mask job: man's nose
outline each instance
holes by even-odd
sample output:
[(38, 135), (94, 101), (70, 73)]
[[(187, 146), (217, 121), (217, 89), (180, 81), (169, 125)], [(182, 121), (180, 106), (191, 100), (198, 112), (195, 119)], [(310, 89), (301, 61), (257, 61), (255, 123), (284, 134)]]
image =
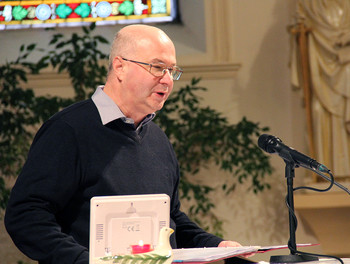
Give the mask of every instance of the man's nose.
[(170, 81), (173, 82), (173, 78), (171, 73), (170, 73), (169, 69), (164, 69), (164, 71), (165, 71), (163, 76), (162, 76), (161, 80), (165, 80), (163, 81), (168, 82)]

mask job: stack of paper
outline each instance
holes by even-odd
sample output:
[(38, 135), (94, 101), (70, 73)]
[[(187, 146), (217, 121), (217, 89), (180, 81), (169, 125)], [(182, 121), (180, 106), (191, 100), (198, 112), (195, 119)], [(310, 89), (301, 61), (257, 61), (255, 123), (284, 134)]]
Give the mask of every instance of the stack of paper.
[(258, 246), (244, 246), (242, 247), (220, 247), (198, 248), (174, 249), (173, 250), (174, 258), (173, 262), (207, 262), (227, 258), (235, 256), (247, 254), (248, 253), (256, 252), (261, 248)]
[[(232, 257), (239, 256), (249, 253), (261, 253), (272, 250), (285, 249), (289, 247), (286, 245), (280, 245), (276, 246), (253, 246), (231, 247), (217, 247), (197, 248), (173, 249), (174, 258), (173, 262), (187, 262), (192, 263), (197, 262), (195, 263), (201, 262), (201, 263), (205, 262), (209, 262), (217, 260), (224, 259)], [(316, 244), (297, 244), (297, 247), (304, 247), (318, 245)]]

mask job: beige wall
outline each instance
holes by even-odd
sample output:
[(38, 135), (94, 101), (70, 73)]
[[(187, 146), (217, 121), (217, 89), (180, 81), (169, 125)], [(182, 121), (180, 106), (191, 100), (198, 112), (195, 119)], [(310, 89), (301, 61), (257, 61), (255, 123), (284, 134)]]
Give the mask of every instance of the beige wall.
[[(271, 128), (269, 133), (279, 136), (285, 143), (305, 152), (306, 138), (305, 120), (301, 97), (291, 90), (288, 65), (290, 45), (287, 26), (291, 24), (295, 8), (295, 0), (264, 0), (179, 0), (184, 25), (167, 25), (161, 26), (173, 39), (178, 51), (178, 64), (183, 66), (185, 73), (182, 80), (175, 84), (178, 88), (195, 76), (203, 78), (201, 85), (209, 88), (205, 102), (225, 113), (233, 123), (245, 116), (250, 120)], [(289, 238), (287, 211), (284, 202), (285, 191), (284, 164), (280, 158), (272, 156), (271, 160), (276, 170), (269, 180), (272, 187), (270, 191), (257, 195), (247, 192), (245, 186), (241, 186), (229, 197), (217, 193), (213, 198), (217, 206), (216, 211), (225, 221), (226, 238), (236, 240), (245, 245), (269, 245), (286, 244)], [(39, 38), (44, 47), (51, 33), (41, 30), (0, 32), (0, 62), (16, 57), (18, 48), (21, 43), (30, 43)], [(318, 242), (301, 221), (297, 233), (297, 243)], [(43, 94), (54, 91), (50, 87), (53, 82), (47, 82), (53, 77), (48, 74), (45, 78), (35, 81), (36, 92)], [(0, 256), (9, 255), (13, 248), (9, 244), (9, 239), (0, 227)], [(102, 34), (111, 40), (118, 26), (97, 29), (96, 34)], [(199, 176), (210, 181), (221, 174), (213, 169), (211, 169)], [(253, 259), (268, 261), (270, 253), (256, 255)], [(296, 171), (296, 182), (303, 182), (304, 171)], [(66, 84), (62, 80), (62, 84), (55, 82), (55, 92), (68, 91), (59, 89)], [(76, 29), (59, 29), (60, 32), (69, 33)], [(320, 246), (308, 251), (322, 252)], [(288, 254), (288, 251), (279, 251), (272, 254)], [(217, 180), (224, 179), (225, 175)]]

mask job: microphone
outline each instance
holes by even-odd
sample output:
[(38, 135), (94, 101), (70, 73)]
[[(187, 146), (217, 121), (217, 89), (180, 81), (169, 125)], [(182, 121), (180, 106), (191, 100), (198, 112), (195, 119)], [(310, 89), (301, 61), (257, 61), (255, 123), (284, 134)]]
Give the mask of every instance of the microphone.
[(324, 165), (319, 163), (315, 160), (283, 144), (282, 140), (277, 137), (271, 135), (263, 134), (258, 138), (258, 146), (263, 150), (270, 154), (276, 153), (286, 161), (294, 161), (296, 165), (314, 170), (317, 170), (321, 172), (329, 172), (329, 169)]

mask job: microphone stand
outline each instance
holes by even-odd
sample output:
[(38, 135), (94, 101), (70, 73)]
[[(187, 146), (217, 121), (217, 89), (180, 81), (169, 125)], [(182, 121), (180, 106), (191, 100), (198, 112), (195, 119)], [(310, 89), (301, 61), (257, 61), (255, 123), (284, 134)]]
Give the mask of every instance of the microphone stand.
[(297, 254), (296, 237), (295, 235), (296, 231), (296, 220), (294, 212), (293, 180), (295, 175), (294, 173), (294, 169), (296, 166), (295, 162), (292, 158), (288, 152), (281, 151), (285, 153), (279, 153), (283, 158), (286, 164), (285, 171), (285, 175), (287, 182), (287, 205), (289, 209), (289, 224), (290, 238), (288, 243), (288, 247), (290, 250), (290, 255), (286, 255), (270, 256), (270, 263), (293, 263), (311, 261), (316, 261), (319, 259), (313, 256)]

